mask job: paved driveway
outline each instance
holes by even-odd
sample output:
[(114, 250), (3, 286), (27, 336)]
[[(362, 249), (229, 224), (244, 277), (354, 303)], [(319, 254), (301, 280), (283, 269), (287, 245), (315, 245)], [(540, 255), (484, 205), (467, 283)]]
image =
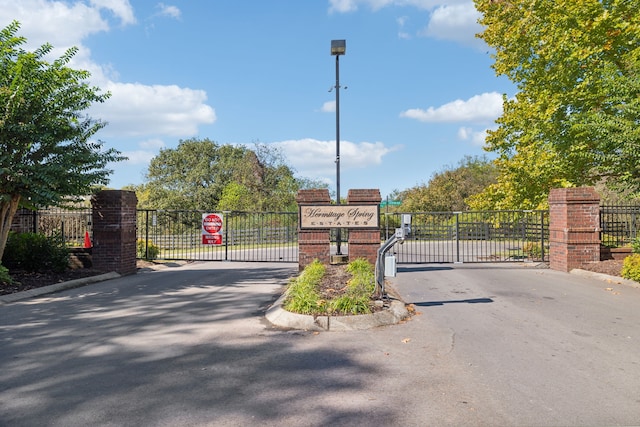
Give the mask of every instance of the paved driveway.
[(394, 285), (407, 302), (415, 303), (419, 314), (402, 324), (366, 331), (318, 333), (276, 330), (265, 323), (262, 313), (297, 271), (296, 264), (201, 263), (160, 271), (140, 274), (0, 307), (0, 426), (188, 426), (263, 425), (319, 426), (532, 425), (634, 425), (640, 420), (640, 290), (573, 275), (515, 265), (431, 265), (400, 266)]

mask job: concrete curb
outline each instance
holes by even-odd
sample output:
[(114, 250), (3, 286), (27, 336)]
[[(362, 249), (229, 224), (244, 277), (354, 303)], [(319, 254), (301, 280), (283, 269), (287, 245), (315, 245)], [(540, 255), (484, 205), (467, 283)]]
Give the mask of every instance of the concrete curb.
[(43, 295), (83, 286), (88, 284), (95, 283), (102, 281), (121, 277), (121, 275), (115, 272), (110, 272), (104, 274), (77, 279), (52, 285), (46, 286), (12, 294), (0, 296), (0, 304), (6, 304)]
[(369, 329), (381, 326), (396, 324), (410, 316), (405, 306), (405, 304), (397, 300), (392, 300), (389, 307), (382, 311), (370, 314), (347, 316), (320, 316), (304, 315), (290, 312), (282, 308), (282, 304), (285, 298), (284, 293), (267, 311), (265, 316), (268, 321), (276, 326), (291, 329), (295, 329), (313, 331), (338, 331), (361, 330)]
[(601, 273), (593, 272), (587, 270), (579, 269), (572, 269), (569, 273), (574, 274), (584, 277), (593, 278), (607, 282), (613, 284), (619, 284), (629, 286), (636, 288), (640, 288), (640, 283), (635, 281), (615, 276), (613, 276)]

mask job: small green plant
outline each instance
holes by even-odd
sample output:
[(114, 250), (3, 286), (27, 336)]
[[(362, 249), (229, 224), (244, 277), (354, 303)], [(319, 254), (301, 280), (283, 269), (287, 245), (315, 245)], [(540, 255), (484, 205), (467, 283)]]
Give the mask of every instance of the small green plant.
[(60, 235), (56, 236), (48, 237), (41, 234), (33, 233), (10, 233), (6, 245), (2, 261), (3, 265), (10, 269), (19, 269), (32, 272), (54, 271), (59, 272), (65, 271), (69, 266), (69, 258), (68, 251)]
[(634, 253), (625, 258), (623, 262), (623, 267), (621, 273), (622, 277), (624, 278), (633, 280), (640, 283), (640, 254)]
[(372, 312), (369, 304), (372, 295), (375, 289), (375, 275), (373, 266), (365, 259), (358, 259), (347, 265), (347, 270), (352, 276), (347, 285), (347, 289), (345, 294), (330, 301), (328, 304), (332, 312), (336, 313), (355, 314), (364, 314)]
[(636, 254), (640, 254), (640, 237), (636, 237), (632, 242), (631, 245), (632, 249), (632, 253)]
[(321, 310), (325, 303), (321, 298), (317, 288), (326, 270), (323, 264), (316, 259), (304, 269), (302, 273), (296, 278), (291, 281), (287, 290), (286, 298), (283, 307), (289, 311), (302, 314), (314, 314)]
[(335, 315), (346, 314), (363, 314), (371, 312), (370, 304), (372, 295), (375, 289), (375, 278), (374, 267), (365, 259), (359, 259), (350, 263), (346, 268), (351, 277), (346, 284), (344, 293), (328, 300), (319, 292), (319, 287), (326, 272), (326, 267), (317, 260), (307, 266), (301, 274), (290, 283), (284, 303), (284, 308), (289, 311), (304, 314), (331, 314)]
[(528, 258), (533, 259), (540, 259), (542, 256), (542, 247), (540, 242), (528, 242), (523, 245), (522, 251)]
[(0, 265), (0, 284), (8, 284), (8, 285), (13, 283), (13, 280), (9, 274), (9, 270), (5, 267), (2, 265)]
[(153, 260), (157, 258), (160, 252), (160, 248), (156, 245), (150, 240), (138, 239), (137, 242), (137, 257), (140, 259)]

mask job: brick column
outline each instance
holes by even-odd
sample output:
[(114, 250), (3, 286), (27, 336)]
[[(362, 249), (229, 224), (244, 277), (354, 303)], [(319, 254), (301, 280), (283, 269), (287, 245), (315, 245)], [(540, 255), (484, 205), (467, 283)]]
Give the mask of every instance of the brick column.
[[(301, 271), (308, 265), (317, 259), (322, 263), (328, 265), (330, 262), (330, 229), (319, 229), (301, 230), (299, 224), (298, 228), (299, 270)], [(328, 189), (314, 189), (310, 190), (299, 190), (296, 199), (298, 205), (305, 204), (327, 205), (331, 204), (331, 200)]]
[(551, 269), (567, 272), (575, 268), (580, 268), (584, 263), (600, 261), (600, 197), (593, 187), (583, 187), (581, 188), (570, 188), (552, 189), (549, 196), (550, 218), (549, 233), (550, 251), (549, 256)]
[(92, 197), (93, 243), (92, 262), (94, 268), (107, 272), (114, 271), (123, 275), (136, 274), (136, 215), (137, 199), (134, 191), (106, 190), (98, 193)]
[[(379, 226), (375, 228), (367, 229), (353, 228), (349, 229), (349, 237), (348, 241), (349, 249), (348, 253), (350, 262), (360, 258), (365, 258), (374, 265), (376, 264), (377, 255), (377, 251), (381, 245), (380, 230)], [(364, 205), (368, 204), (379, 205), (382, 200), (379, 189), (350, 189), (348, 192), (347, 203)]]

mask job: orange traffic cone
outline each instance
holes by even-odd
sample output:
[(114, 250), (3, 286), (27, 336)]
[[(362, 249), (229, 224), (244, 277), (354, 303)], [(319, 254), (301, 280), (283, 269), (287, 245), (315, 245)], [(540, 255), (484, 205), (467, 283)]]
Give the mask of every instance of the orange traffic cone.
[(92, 246), (88, 231), (85, 232), (84, 243), (84, 248), (91, 248)]

